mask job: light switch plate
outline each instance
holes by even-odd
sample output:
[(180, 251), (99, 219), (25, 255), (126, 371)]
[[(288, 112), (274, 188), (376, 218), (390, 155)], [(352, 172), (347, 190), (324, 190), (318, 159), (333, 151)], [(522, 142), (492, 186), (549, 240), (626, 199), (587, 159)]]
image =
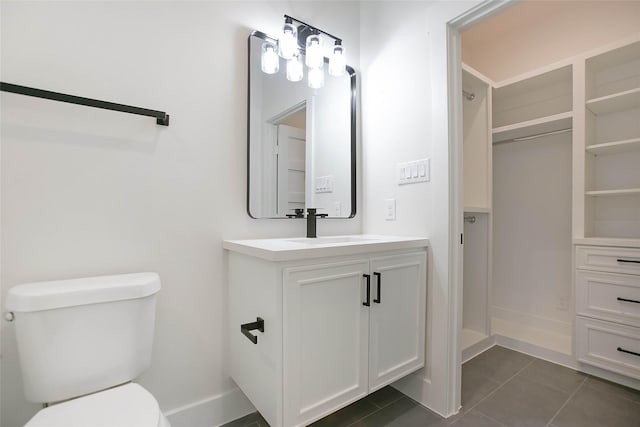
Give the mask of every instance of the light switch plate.
[(395, 199), (386, 199), (385, 202), (385, 219), (388, 220), (395, 220), (396, 218), (396, 203)]
[(397, 164), (398, 170), (398, 185), (411, 184), (421, 182), (426, 182), (430, 181), (430, 159), (428, 158)]
[(327, 176), (321, 176), (315, 178), (315, 193), (329, 193), (333, 192), (333, 178), (332, 174)]

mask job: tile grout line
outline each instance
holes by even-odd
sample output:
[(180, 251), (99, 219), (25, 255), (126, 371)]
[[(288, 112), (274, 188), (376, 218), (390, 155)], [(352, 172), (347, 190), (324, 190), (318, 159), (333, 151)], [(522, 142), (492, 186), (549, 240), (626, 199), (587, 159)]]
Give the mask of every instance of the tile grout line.
[(570, 394), (566, 401), (564, 403), (556, 412), (546, 425), (546, 427), (548, 427), (552, 424), (555, 419), (559, 414), (567, 405), (570, 401), (585, 385), (589, 377), (585, 377), (581, 383), (572, 394)]
[(384, 406), (380, 406), (372, 402), (371, 402), (376, 408), (375, 410), (357, 419), (351, 423), (346, 426), (347, 427), (351, 426), (368, 417), (378, 412), (405, 397), (407, 397), (403, 394), (401, 394), (401, 396), (391, 401), (385, 405)]
[(401, 393), (400, 392), (400, 396), (390, 401), (386, 404), (382, 406), (379, 405), (374, 402), (369, 402), (372, 403), (372, 404), (380, 409), (382, 409), (396, 402), (404, 397), (409, 397), (405, 395)]
[[(487, 399), (492, 396), (499, 390), (502, 388), (510, 381), (532, 364), (533, 364), (536, 359), (530, 361), (513, 375), (503, 382), (498, 384), (500, 385), (494, 390), (482, 398), (466, 411), (463, 412), (463, 416), (468, 413), (475, 408), (481, 403)], [(478, 410), (479, 413), (486, 416), (483, 412)]]

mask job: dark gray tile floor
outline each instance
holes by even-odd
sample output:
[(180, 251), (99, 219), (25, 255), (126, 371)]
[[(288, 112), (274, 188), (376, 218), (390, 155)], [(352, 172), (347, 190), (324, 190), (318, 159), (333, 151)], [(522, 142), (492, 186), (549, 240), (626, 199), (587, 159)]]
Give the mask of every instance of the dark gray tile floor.
[[(640, 427), (640, 392), (568, 369), (503, 347), (495, 346), (462, 365), (462, 408), (458, 414), (446, 419), (423, 407), (391, 387), (386, 387), (314, 423), (314, 427), (508, 427)], [(257, 412), (224, 425), (223, 427), (270, 427)]]

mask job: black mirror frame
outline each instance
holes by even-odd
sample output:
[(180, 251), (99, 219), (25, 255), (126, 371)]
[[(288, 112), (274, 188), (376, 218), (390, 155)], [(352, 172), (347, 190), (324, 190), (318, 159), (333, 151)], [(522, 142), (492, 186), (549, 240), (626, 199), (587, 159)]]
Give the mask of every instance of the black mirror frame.
[[(356, 170), (357, 162), (356, 123), (357, 87), (356, 82), (357, 78), (355, 69), (347, 65), (346, 70), (350, 78), (350, 85), (351, 91), (350, 102), (351, 106), (350, 123), (350, 137), (351, 159), (350, 163), (351, 169), (351, 211), (349, 217), (327, 217), (330, 219), (350, 219), (355, 217), (357, 209), (356, 201), (357, 181), (357, 174)], [(250, 91), (251, 73), (251, 38), (255, 36), (264, 40), (276, 43), (277, 39), (273, 38), (262, 32), (255, 30), (248, 36), (247, 74), (247, 172), (246, 176), (247, 182), (246, 212), (251, 219), (292, 219), (285, 217), (271, 217), (257, 218), (252, 215), (250, 211), (250, 173), (251, 169), (250, 158), (250, 142), (251, 138), (250, 129), (250, 105), (251, 95)], [(328, 58), (324, 57), (324, 62), (328, 64)], [(301, 49), (303, 53), (305, 49)]]

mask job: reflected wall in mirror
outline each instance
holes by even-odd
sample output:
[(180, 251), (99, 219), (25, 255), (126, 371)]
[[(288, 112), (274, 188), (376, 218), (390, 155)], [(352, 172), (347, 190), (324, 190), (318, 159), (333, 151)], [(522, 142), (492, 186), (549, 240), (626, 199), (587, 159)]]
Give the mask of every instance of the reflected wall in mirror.
[(259, 32), (253, 32), (249, 38), (248, 141), (248, 182), (247, 205), (248, 214), (254, 218), (285, 218), (289, 215), (295, 215), (295, 209), (317, 208), (319, 214), (326, 214), (330, 217), (349, 218), (355, 216), (356, 206), (356, 155), (355, 128), (356, 82), (355, 71), (349, 66), (343, 76), (336, 77), (326, 74), (324, 88), (312, 89), (307, 86), (306, 76), (299, 82), (288, 82), (283, 58), (277, 73), (267, 74), (261, 71), (261, 49), (265, 40), (275, 43), (275, 39)]

